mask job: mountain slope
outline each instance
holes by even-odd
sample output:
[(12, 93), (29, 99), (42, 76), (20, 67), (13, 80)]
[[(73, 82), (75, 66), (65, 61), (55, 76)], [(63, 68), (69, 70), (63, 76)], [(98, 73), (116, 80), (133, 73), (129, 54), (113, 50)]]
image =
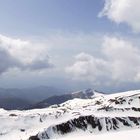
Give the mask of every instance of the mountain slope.
[(92, 96), (92, 99), (73, 99), (58, 105), (54, 105), (47, 108), (41, 109), (37, 109), (25, 111), (8, 111), (1, 109), (0, 112), (0, 133), (1, 131), (0, 140), (9, 140), (9, 136), (11, 140), (42, 140), (59, 138), (61, 139), (74, 134), (79, 135), (85, 135), (89, 134), (95, 137), (98, 133), (98, 135), (111, 132), (116, 132), (124, 130), (130, 130), (139, 129), (140, 125), (140, 91), (130, 91), (128, 92), (120, 93), (109, 95), (105, 95), (98, 93)]
[(24, 108), (26, 108), (30, 106), (31, 106), (31, 105), (30, 101), (19, 98), (13, 97), (7, 97), (3, 98), (0, 98), (0, 107), (8, 110), (18, 109), (21, 110)]
[(104, 133), (102, 132), (121, 130), (126, 129), (139, 128), (140, 124), (140, 117), (129, 117), (131, 116), (125, 117), (96, 117), (91, 115), (89, 116), (81, 116), (77, 118), (69, 120), (69, 121), (53, 126), (50, 127), (46, 130), (40, 133), (39, 132), (36, 136), (32, 136), (28, 139), (30, 140), (34, 140), (32, 139), (36, 137), (40, 140), (54, 138), (56, 137), (59, 138), (68, 133), (76, 132), (81, 131), (90, 133), (99, 134), (99, 132)]
[(88, 90), (84, 90), (75, 92), (69, 94), (59, 95), (58, 96), (56, 95), (48, 98), (36, 104), (35, 104), (29, 108), (25, 108), (28, 109), (32, 109), (41, 108), (45, 108), (55, 104), (60, 104), (65, 102), (69, 100), (71, 100), (75, 98), (84, 99), (92, 99), (92, 95), (93, 97), (96, 93), (97, 92), (91, 89), (86, 89)]
[(80, 133), (81, 134), (74, 133), (72, 134), (61, 138), (61, 140), (78, 140), (76, 139), (83, 140), (113, 140), (111, 139), (116, 140), (123, 140), (121, 139), (126, 140), (132, 140), (134, 139), (134, 135), (138, 140), (140, 137), (140, 131), (139, 129), (135, 129), (133, 130), (126, 130), (120, 131), (113, 133), (105, 133), (98, 135), (94, 135), (90, 133), (85, 134), (84, 132), (84, 134)]
[(57, 88), (45, 86), (40, 86), (38, 87), (29, 88), (19, 89), (14, 88), (6, 89), (0, 88), (0, 108), (9, 109), (22, 109), (29, 108), (32, 104), (36, 104), (38, 102), (42, 101), (42, 100), (47, 98), (51, 96), (63, 94), (67, 91), (63, 90)]
[(20, 88), (22, 89), (14, 88), (7, 88), (9, 89), (0, 88), (0, 98), (5, 97), (15, 97), (24, 99), (29, 100), (34, 102), (38, 102), (44, 99), (45, 98), (47, 98), (51, 96), (56, 95), (64, 94), (66, 91), (62, 89), (54, 88), (56, 87), (44, 86), (37, 86), (39, 87), (25, 88)]

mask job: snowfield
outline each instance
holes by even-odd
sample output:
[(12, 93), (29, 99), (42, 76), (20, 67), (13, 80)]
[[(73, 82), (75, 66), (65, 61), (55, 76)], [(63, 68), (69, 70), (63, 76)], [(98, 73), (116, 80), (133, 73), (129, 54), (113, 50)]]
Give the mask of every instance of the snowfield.
[(83, 139), (94, 139), (98, 140), (107, 139), (109, 140), (113, 138), (115, 140), (121, 139), (128, 140), (134, 138), (134, 135), (138, 139), (140, 139), (140, 91), (138, 90), (136, 91), (131, 91), (106, 95), (96, 92), (92, 97), (92, 99), (73, 99), (59, 105), (54, 105), (50, 107), (43, 109), (37, 109), (24, 111), (20, 111), (16, 110), (8, 111), (0, 109), (0, 140), (39, 140), (56, 139), (67, 140), (72, 139), (70, 140), (78, 139), (82, 140)]
[(75, 134), (69, 135), (68, 136), (58, 139), (59, 140), (78, 140), (76, 139), (83, 140), (87, 140), (85, 139), (90, 140), (113, 140), (111, 139), (116, 140), (130, 140), (134, 139), (139, 140), (140, 136), (140, 130), (138, 129), (134, 130), (130, 130), (117, 132), (107, 133), (102, 134), (98, 135), (85, 134), (83, 135), (84, 134), (74, 135)]

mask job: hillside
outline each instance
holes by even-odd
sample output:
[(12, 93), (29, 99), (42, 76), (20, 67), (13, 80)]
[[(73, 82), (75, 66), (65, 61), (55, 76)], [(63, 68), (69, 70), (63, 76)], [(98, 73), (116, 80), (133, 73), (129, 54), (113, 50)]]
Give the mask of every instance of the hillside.
[(37, 140), (56, 139), (54, 138), (61, 139), (72, 138), (75, 134), (77, 138), (80, 135), (96, 138), (102, 137), (102, 135), (116, 135), (121, 132), (128, 131), (139, 131), (140, 123), (140, 90), (136, 91), (131, 91), (120, 93), (113, 94), (109, 95), (105, 95), (100, 93), (93, 94), (92, 99), (73, 99), (58, 105), (54, 105), (47, 108), (41, 109), (36, 109), (25, 111), (8, 111), (1, 109), (0, 112), (0, 123), (1, 121), (0, 130), (1, 133), (0, 138), (2, 140), (9, 140), (9, 136), (11, 140)]

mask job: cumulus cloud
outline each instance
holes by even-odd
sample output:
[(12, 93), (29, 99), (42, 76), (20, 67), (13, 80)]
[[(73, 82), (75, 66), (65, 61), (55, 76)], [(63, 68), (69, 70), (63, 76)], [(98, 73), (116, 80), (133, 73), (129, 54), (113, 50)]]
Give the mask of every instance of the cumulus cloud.
[(17, 66), (19, 66), (19, 64), (18, 60), (17, 60), (11, 56), (8, 52), (3, 49), (0, 49), (0, 73), (2, 73), (6, 71), (10, 68)]
[[(66, 72), (72, 74), (74, 78), (74, 79), (87, 80), (92, 81), (97, 80), (95, 79), (103, 74), (102, 68), (103, 69), (105, 70), (106, 65), (105, 63), (107, 62), (102, 59), (95, 58), (95, 57), (86, 53), (83, 52), (81, 53), (76, 56), (75, 57), (76, 61), (73, 65), (66, 68)], [(105, 76), (105, 73), (104, 74)]]
[(129, 25), (135, 32), (140, 32), (140, 13), (139, 15), (140, 11), (139, 7), (140, 5), (140, 1), (138, 0), (105, 0), (105, 4), (104, 9), (100, 12), (99, 17), (106, 16), (111, 20), (117, 23), (125, 23)]
[(136, 46), (134, 46), (131, 42), (116, 37), (112, 37), (106, 36), (104, 39), (100, 53), (100, 57), (94, 56), (86, 53), (82, 53), (78, 54), (75, 58), (75, 63), (72, 65), (67, 67), (66, 70), (67, 73), (73, 76), (74, 79), (87, 80), (95, 83), (101, 81), (99, 82), (104, 82), (109, 80), (111, 82), (125, 82), (140, 81), (140, 49)]
[(47, 49), (45, 45), (33, 43), (29, 41), (25, 41), (20, 39), (16, 39), (8, 37), (1, 35), (0, 36), (0, 74), (1, 74), (13, 68), (17, 68), (21, 70), (40, 70), (52, 67), (52, 65), (47, 54)]

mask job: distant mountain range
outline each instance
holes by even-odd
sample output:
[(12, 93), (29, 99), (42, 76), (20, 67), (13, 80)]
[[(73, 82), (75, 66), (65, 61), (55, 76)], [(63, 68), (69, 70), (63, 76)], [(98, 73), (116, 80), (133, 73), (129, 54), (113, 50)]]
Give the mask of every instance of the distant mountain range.
[(35, 104), (49, 97), (56, 95), (64, 94), (68, 92), (67, 91), (62, 89), (54, 88), (56, 87), (42, 86), (38, 86), (40, 87), (26, 88), (21, 89), (15, 88), (10, 88), (8, 89), (0, 88), (0, 108), (9, 109), (7, 110), (16, 109), (21, 109), (28, 108), (34, 104)]
[(17, 109), (22, 110), (20, 109), (26, 108), (32, 105), (30, 102), (24, 99), (19, 98), (15, 97), (7, 97), (3, 98), (0, 98), (0, 108), (3, 108), (8, 110)]
[(85, 99), (89, 99), (93, 98), (96, 93), (96, 91), (89, 89), (79, 91), (70, 93), (64, 90), (52, 87), (44, 86), (39, 86), (39, 87), (20, 89), (6, 89), (0, 88), (0, 108), (3, 108), (7, 110), (21, 110), (36, 109), (45, 108), (51, 106), (51, 105), (60, 104), (66, 101), (71, 100), (75, 98)]
[(94, 95), (94, 94), (97, 92), (91, 89), (85, 89), (87, 90), (83, 90), (75, 92), (68, 94), (58, 95), (52, 96), (40, 102), (35, 104), (32, 106), (31, 106), (28, 108), (26, 109), (32, 109), (39, 108), (37, 109), (41, 108), (45, 108), (55, 104), (60, 104), (66, 101), (71, 100), (75, 98), (86, 99), (91, 99)]

